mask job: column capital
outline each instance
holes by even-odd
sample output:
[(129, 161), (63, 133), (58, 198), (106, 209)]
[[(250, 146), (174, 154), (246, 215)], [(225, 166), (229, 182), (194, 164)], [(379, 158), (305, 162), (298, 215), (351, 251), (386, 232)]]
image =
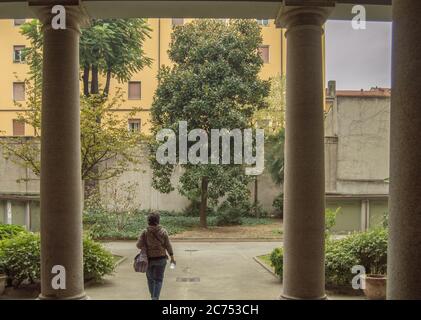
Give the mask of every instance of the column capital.
[(52, 8), (56, 5), (60, 5), (64, 6), (65, 10), (66, 20), (66, 29), (72, 29), (80, 33), (80, 27), (85, 26), (89, 24), (90, 18), (86, 11), (80, 2), (80, 0), (29, 0), (28, 3), (32, 10), (43, 25), (43, 28), (50, 29), (52, 20), (55, 15), (52, 11)]
[(296, 26), (306, 26), (321, 27), (326, 21), (335, 6), (335, 2), (328, 0), (284, 0), (281, 8), (276, 19), (276, 23), (277, 27), (290, 29)]

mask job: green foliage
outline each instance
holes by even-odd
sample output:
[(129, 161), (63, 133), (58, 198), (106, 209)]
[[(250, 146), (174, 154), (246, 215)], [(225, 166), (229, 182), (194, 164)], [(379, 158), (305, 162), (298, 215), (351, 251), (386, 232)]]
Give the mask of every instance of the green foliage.
[(23, 226), (17, 225), (0, 224), (0, 241), (3, 240), (12, 238), (16, 236), (21, 233), (25, 233), (27, 231), (26, 230)]
[(259, 202), (256, 204), (257, 203), (253, 203), (251, 206), (248, 202), (246, 203), (247, 207), (250, 207), (250, 209), (246, 211), (243, 215), (247, 215), (260, 218), (261, 217), (266, 217), (269, 215), (268, 211), (264, 209), (263, 205)]
[(273, 135), (280, 131), (284, 128), (285, 119), (286, 93), (286, 80), (284, 76), (278, 75), (271, 78), (270, 81), (270, 91), (268, 96), (266, 100), (268, 104), (268, 108), (259, 110), (255, 113), (254, 118), (257, 126), (264, 129), (266, 134)]
[[(148, 25), (146, 19), (132, 18), (134, 19), (92, 19), (90, 25), (82, 29), (80, 41), (80, 64), (85, 73), (90, 70), (95, 78), (95, 72), (99, 72), (107, 78), (114, 77), (120, 83), (125, 82), (131, 79), (132, 75), (140, 71), (145, 67), (151, 65), (152, 60), (145, 55), (144, 49), (144, 43), (150, 36), (151, 29)], [(108, 94), (109, 84), (108, 79), (104, 89), (104, 94)], [(92, 92), (92, 85), (90, 94), (99, 93), (97, 92)]]
[(336, 286), (349, 286), (352, 279), (355, 275), (351, 273), (351, 268), (356, 265), (359, 265), (357, 256), (354, 253), (354, 240), (349, 236), (340, 240), (327, 240), (325, 246), (325, 270), (326, 284)]
[[(200, 216), (200, 201), (195, 200), (191, 200), (190, 204), (178, 215), (187, 216), (197, 217)], [(208, 217), (216, 214), (216, 209), (208, 206), (207, 211), (207, 213), (206, 213)]]
[(14, 237), (0, 242), (0, 255), (4, 265), (5, 273), (14, 286), (19, 286), (24, 281), (29, 281), (31, 284), (40, 279), (40, 238), (38, 234), (30, 233), (21, 233)]
[(115, 267), (113, 255), (107, 250), (99, 243), (87, 237), (83, 238), (83, 254), (84, 280), (93, 280), (98, 281), (102, 279), (105, 275), (112, 274)]
[[(81, 156), (82, 168), (81, 172), (83, 180), (95, 180), (108, 179), (119, 175), (140, 161), (134, 150), (143, 138), (140, 133), (127, 130), (127, 122), (138, 110), (134, 109), (122, 118), (112, 110), (118, 109), (123, 101), (123, 93), (119, 88), (114, 96), (110, 99), (106, 93), (89, 94), (81, 96), (80, 106), (81, 130)], [(120, 81), (127, 81), (132, 74), (140, 70), (151, 63), (150, 59), (144, 56), (142, 45), (150, 30), (143, 19), (130, 19), (126, 20), (97, 20), (89, 27), (82, 30), (81, 45), (81, 61), (89, 66), (95, 65), (100, 72), (115, 77)], [(32, 138), (16, 138), (0, 141), (5, 157), (20, 165), (30, 168), (36, 175), (40, 176), (40, 157), (42, 66), (42, 47), (43, 41), (40, 23), (36, 20), (32, 20), (22, 26), (21, 32), (30, 41), (30, 46), (25, 49), (23, 54), (26, 62), (29, 66), (29, 78), (24, 80), (26, 88), (26, 98), (25, 105), (15, 101), (16, 106), (22, 110), (18, 115), (18, 119), (36, 131)], [(101, 165), (110, 160), (114, 160), (112, 166)]]
[(334, 211), (330, 209), (326, 209), (325, 214), (325, 236), (327, 239), (330, 235), (333, 227), (335, 226), (336, 222), (336, 218), (342, 208), (339, 207)]
[[(120, 83), (128, 81), (135, 73), (140, 71), (144, 68), (151, 65), (152, 59), (145, 55), (143, 43), (150, 37), (151, 30), (145, 19), (92, 19), (90, 24), (81, 30), (80, 45), (80, 65), (83, 71), (84, 87), (85, 95), (94, 94), (99, 94), (98, 74), (102, 74), (106, 78), (106, 82), (102, 95), (107, 96), (109, 91), (111, 78), (115, 78)], [(40, 88), (41, 82), (43, 35), (41, 27), (41, 23), (37, 20), (31, 20), (21, 26), (21, 33), (29, 40), (31, 45), (24, 50), (24, 59), (28, 62), (30, 69), (30, 81), (34, 83)], [(88, 79), (90, 71), (92, 73), (91, 77), (91, 88), (88, 88)]]
[(228, 207), (218, 212), (216, 220), (216, 225), (220, 226), (235, 225), (241, 225), (242, 223), (241, 216), (241, 212), (238, 208)]
[(283, 272), (283, 249), (281, 248), (276, 248), (271, 252), (270, 256), (270, 260), (273, 267), (274, 267), (275, 273), (276, 274), (277, 274), (280, 278), (282, 282)]
[(285, 129), (283, 128), (278, 131), (278, 132), (267, 137), (265, 145), (266, 154), (265, 157), (265, 162), (272, 179), (275, 183), (279, 185), (283, 184), (284, 180), (284, 157), (285, 135)]
[(283, 197), (284, 199), (284, 195), (285, 194), (281, 193), (273, 200), (273, 204), (272, 205), (275, 209), (275, 216), (279, 216), (279, 217), (283, 218), (283, 206), (284, 202)]
[[(148, 211), (139, 211), (134, 214), (128, 214), (127, 218), (127, 222), (120, 231), (116, 227), (119, 214), (110, 212), (85, 212), (83, 217), (84, 227), (92, 238), (97, 239), (137, 239), (141, 231), (147, 227), (147, 217)], [(174, 235), (193, 228), (199, 226), (199, 217), (195, 216), (186, 216), (182, 213), (166, 212), (160, 212), (160, 224), (164, 226), (170, 235)], [(241, 224), (246, 225), (251, 225), (270, 224), (272, 220), (265, 218), (258, 219), (250, 217), (241, 217)], [(217, 226), (218, 214), (208, 216), (208, 226)]]
[[(231, 20), (229, 25), (217, 20), (206, 20), (196, 20), (181, 27), (176, 28), (172, 35), (169, 53), (173, 66), (161, 68), (159, 75), (159, 85), (156, 91), (151, 111), (152, 119), (152, 131), (155, 133), (164, 128), (172, 129), (178, 136), (178, 121), (188, 121), (188, 129), (203, 129), (209, 134), (211, 129), (242, 129), (250, 127), (256, 111), (267, 107), (266, 98), (269, 92), (269, 82), (260, 79), (259, 75), (263, 62), (257, 50), (263, 42), (259, 27), (255, 21), (243, 20)], [(179, 192), (192, 201), (201, 202), (201, 179), (206, 176), (209, 182), (207, 193), (210, 207), (216, 206), (220, 198), (226, 197), (231, 206), (237, 206), (249, 197), (248, 184), (252, 179), (244, 174), (244, 166), (232, 163), (218, 166), (208, 164), (182, 165), (184, 170), (179, 182)], [(153, 156), (150, 161), (153, 171), (153, 187), (162, 192), (168, 193), (174, 189), (170, 180), (175, 165), (160, 165)], [(157, 142), (150, 145), (152, 155), (154, 155), (157, 148)], [(196, 143), (189, 141), (188, 147)]]
[[(139, 158), (135, 149), (143, 138), (140, 133), (127, 130), (127, 119), (133, 116), (136, 110), (123, 117), (116, 114), (113, 109), (120, 106), (122, 99), (121, 91), (118, 91), (112, 99), (106, 100), (95, 94), (88, 97), (81, 97), (81, 159), (82, 165), (81, 172), (83, 180), (92, 179), (109, 179), (117, 176), (128, 169), (134, 163), (139, 163)], [(5, 156), (20, 165), (31, 168), (36, 175), (40, 175), (40, 143), (41, 125), (40, 121), (41, 115), (41, 104), (39, 103), (26, 110), (23, 105), (17, 105), (24, 110), (17, 115), (19, 120), (35, 128), (35, 136), (30, 138), (14, 138), (7, 141), (1, 142)], [(27, 96), (36, 95), (32, 88), (28, 88)], [(110, 160), (114, 160), (112, 166), (101, 165)], [(101, 122), (96, 121), (100, 118)]]
[[(34, 283), (40, 281), (40, 235), (35, 233), (23, 232), (12, 238), (6, 240), (0, 241), (0, 264), (2, 264), (9, 281), (15, 286), (19, 286), (23, 282)], [(88, 238), (84, 238), (83, 243), (84, 278), (87, 280), (93, 279), (97, 280), (101, 279), (104, 275), (113, 273), (114, 267), (113, 255), (107, 251), (102, 245)]]
[[(325, 260), (326, 284), (332, 286), (350, 286), (352, 279), (355, 275), (351, 270), (353, 266), (358, 265), (365, 266), (367, 274), (385, 274), (387, 265), (387, 251), (388, 231), (382, 228), (378, 228), (367, 232), (361, 232), (353, 234), (339, 240), (327, 240), (325, 250)], [(276, 274), (282, 278), (283, 260), (282, 249), (278, 248), (271, 253), (271, 261), (276, 270)]]

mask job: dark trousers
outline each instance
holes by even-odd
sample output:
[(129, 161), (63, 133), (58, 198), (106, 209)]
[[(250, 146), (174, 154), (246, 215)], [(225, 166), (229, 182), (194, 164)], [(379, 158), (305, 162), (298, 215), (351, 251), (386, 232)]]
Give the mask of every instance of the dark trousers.
[(159, 300), (159, 298), (163, 282), (164, 275), (165, 269), (167, 263), (166, 258), (157, 259), (149, 260), (148, 264), (148, 268), (146, 273), (148, 284), (150, 294), (152, 300)]

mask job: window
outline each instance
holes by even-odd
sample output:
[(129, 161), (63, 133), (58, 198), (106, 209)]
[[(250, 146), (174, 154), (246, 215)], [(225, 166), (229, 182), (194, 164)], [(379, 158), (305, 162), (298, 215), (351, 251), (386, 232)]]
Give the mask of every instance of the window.
[(13, 119), (13, 136), (24, 136), (25, 134), (25, 123), (22, 121), (17, 119)]
[(25, 23), (26, 21), (26, 19), (14, 19), (14, 26), (19, 26)]
[(256, 19), (258, 24), (261, 26), (268, 26), (269, 24), (269, 20), (267, 19)]
[(139, 81), (131, 81), (129, 82), (128, 95), (128, 99), (133, 100), (137, 100), (141, 99), (141, 82)]
[(13, 85), (13, 100), (18, 101), (24, 101), (25, 99), (25, 86), (24, 82), (14, 82)]
[(259, 52), (262, 59), (264, 63), (269, 63), (269, 47), (268, 45), (264, 45), (264, 46), (259, 47)]
[(141, 127), (141, 120), (139, 119), (129, 119), (128, 122), (129, 130), (132, 132), (139, 132)]
[(175, 26), (180, 26), (184, 24), (184, 19), (182, 18), (172, 18), (172, 24), (173, 28)]
[(23, 49), (25, 49), (25, 46), (19, 45), (13, 47), (13, 62), (18, 63), (20, 63), (24, 61), (22, 54)]

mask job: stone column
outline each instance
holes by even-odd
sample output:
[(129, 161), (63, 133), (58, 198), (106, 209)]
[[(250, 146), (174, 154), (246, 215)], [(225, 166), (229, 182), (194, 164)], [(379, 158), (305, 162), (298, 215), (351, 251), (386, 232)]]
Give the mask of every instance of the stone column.
[(324, 248), (325, 175), (324, 170), (324, 137), (323, 92), (324, 88), (323, 79), (322, 43), (323, 25), (332, 7), (310, 7), (306, 6), (294, 7), (284, 6), (280, 16), (281, 27), (287, 27), (287, 61), (286, 126), (284, 204), (284, 257), (283, 290), (282, 297), (286, 299), (325, 299)]
[[(43, 24), (43, 73), (42, 96), (41, 151), (41, 290), (40, 299), (85, 299), (83, 272), (81, 178), (80, 133), (79, 47), (80, 25), (83, 15), (78, 6), (74, 7), (66, 7), (66, 29), (53, 30), (51, 23), (53, 16), (49, 7), (36, 7), (37, 14)], [(57, 274), (52, 272), (53, 266), (63, 266), (65, 271), (65, 289), (55, 289), (52, 284), (53, 277)]]
[(25, 203), (25, 219), (24, 217), (25, 225), (27, 230), (31, 230), (31, 212), (30, 205), (31, 203), (28, 199)]
[(391, 120), (390, 175), (389, 226), (388, 266), (387, 275), (387, 299), (421, 299), (421, 152), (421, 102), (420, 98), (421, 86), (421, 25), (419, 19), (421, 15), (421, 1), (410, 0), (393, 1), (392, 97), (391, 102)]

